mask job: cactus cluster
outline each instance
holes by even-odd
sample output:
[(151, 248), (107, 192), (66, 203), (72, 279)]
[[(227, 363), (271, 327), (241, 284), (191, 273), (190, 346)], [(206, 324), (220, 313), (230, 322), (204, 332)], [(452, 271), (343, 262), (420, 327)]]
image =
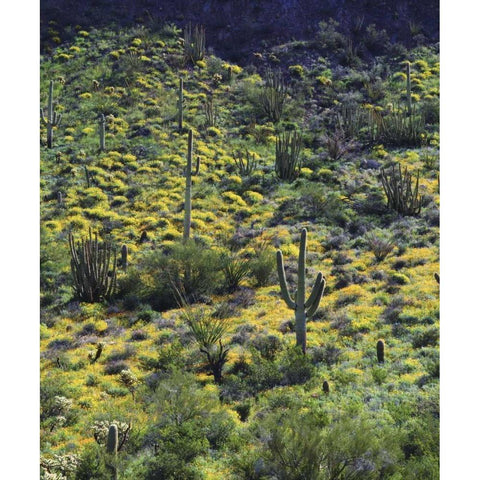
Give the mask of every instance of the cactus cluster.
[(403, 215), (411, 216), (418, 215), (421, 210), (423, 202), (423, 196), (419, 194), (419, 174), (418, 170), (414, 187), (413, 175), (409, 173), (406, 166), (402, 174), (401, 166), (394, 164), (388, 174), (384, 168), (381, 169), (381, 180), (388, 202), (388, 207)]
[(281, 119), (283, 112), (288, 92), (282, 75), (280, 71), (267, 70), (265, 77), (265, 83), (262, 90), (260, 99), (262, 108), (269, 121), (276, 123)]
[(97, 237), (97, 233), (92, 239), (92, 232), (89, 228), (89, 236), (76, 245), (73, 234), (69, 233), (69, 244), (71, 256), (71, 270), (74, 284), (73, 284), (76, 297), (84, 302), (94, 303), (110, 298), (115, 291), (116, 283), (116, 253), (111, 244), (107, 243), (100, 244)]
[(300, 134), (295, 131), (291, 132), (286, 132), (277, 136), (276, 140), (275, 163), (275, 171), (278, 177), (282, 180), (293, 181), (299, 175), (301, 167), (300, 159), (300, 155), (302, 143)]
[(194, 65), (195, 65), (197, 61), (203, 60), (205, 53), (205, 27), (201, 25), (195, 25), (193, 28), (190, 22), (184, 29), (184, 58), (185, 62), (189, 62)]
[(53, 108), (53, 88), (54, 82), (50, 80), (49, 91), (48, 103), (47, 112), (47, 116), (44, 115), (44, 110), (42, 109), (40, 110), (42, 122), (46, 125), (47, 129), (47, 147), (52, 149), (53, 141), (53, 127), (58, 126), (61, 121), (62, 115), (57, 113)]
[(282, 253), (279, 249), (277, 252), (277, 267), (282, 297), (288, 307), (295, 311), (296, 344), (302, 349), (304, 354), (306, 351), (306, 325), (307, 319), (312, 317), (316, 313), (325, 288), (325, 279), (320, 271), (314, 284), (310, 297), (306, 301), (305, 294), (305, 276), (306, 270), (305, 266), (306, 258), (306, 243), (307, 231), (304, 227), (301, 232), (297, 278), (298, 276), (297, 289), (293, 296), (289, 294), (286, 278)]

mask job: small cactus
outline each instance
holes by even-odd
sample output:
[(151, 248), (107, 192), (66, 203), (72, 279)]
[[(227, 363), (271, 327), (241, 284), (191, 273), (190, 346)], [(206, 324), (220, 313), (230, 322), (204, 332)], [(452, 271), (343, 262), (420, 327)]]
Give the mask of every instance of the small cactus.
[(117, 480), (117, 475), (118, 475), (116, 462), (117, 458), (118, 446), (118, 429), (117, 425), (113, 424), (109, 428), (106, 447), (108, 454), (112, 455), (112, 461), (110, 465), (109, 465), (112, 471), (112, 480)]
[(118, 450), (118, 429), (117, 425), (113, 424), (109, 427), (109, 428), (106, 447), (107, 449), (107, 453), (112, 454), (116, 454)]
[(327, 380), (326, 380), (323, 382), (322, 389), (324, 393), (324, 394), (328, 395), (330, 391), (330, 389), (329, 384)]
[(440, 284), (440, 276), (436, 271), (434, 274), (434, 277), (438, 284)]
[(106, 123), (104, 114), (101, 114), (101, 115), (99, 119), (99, 127), (100, 147), (99, 145), (100, 151), (104, 151), (105, 149), (105, 127)]
[(376, 348), (377, 352), (377, 359), (378, 363), (384, 363), (384, 352), (385, 348), (384, 341), (382, 340), (378, 340)]
[(62, 115), (57, 113), (53, 108), (53, 81), (50, 81), (49, 90), (48, 104), (47, 111), (47, 116), (45, 117), (43, 108), (40, 110), (42, 122), (46, 125), (47, 129), (47, 147), (52, 149), (53, 139), (53, 127), (58, 126), (61, 121)]

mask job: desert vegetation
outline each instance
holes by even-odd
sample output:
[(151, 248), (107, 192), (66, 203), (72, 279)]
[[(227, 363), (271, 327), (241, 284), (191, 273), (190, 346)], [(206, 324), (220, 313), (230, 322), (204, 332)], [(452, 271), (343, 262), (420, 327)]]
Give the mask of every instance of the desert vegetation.
[(200, 24), (148, 23), (112, 28), (75, 27), (67, 32), (52, 20), (41, 59), (41, 279), (41, 473), (43, 480), (180, 479), (270, 480), (439, 479), (439, 171), (439, 68), (438, 45), (419, 40), (408, 47), (391, 41), (383, 30), (358, 22), (349, 37), (332, 21), (321, 22), (309, 40), (258, 48), (242, 65), (217, 57), (209, 44), (209, 31)]

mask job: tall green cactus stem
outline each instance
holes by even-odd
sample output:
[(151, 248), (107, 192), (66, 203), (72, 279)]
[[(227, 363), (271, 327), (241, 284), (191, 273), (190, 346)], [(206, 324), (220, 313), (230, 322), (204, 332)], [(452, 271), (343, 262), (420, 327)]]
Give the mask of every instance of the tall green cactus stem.
[(104, 151), (105, 149), (105, 127), (106, 123), (104, 114), (101, 114), (101, 115), (99, 119), (99, 127), (100, 147), (99, 145), (100, 151)]
[(193, 142), (193, 134), (192, 130), (189, 130), (188, 135), (188, 143), (187, 162), (187, 166), (185, 172), (186, 184), (185, 193), (184, 216), (184, 225), (183, 240), (185, 244), (190, 237), (191, 221), (191, 196), (192, 176), (198, 175), (199, 171), (200, 159), (198, 156), (197, 159), (196, 168), (194, 172), (192, 172), (192, 164)]
[(128, 248), (124, 243), (121, 248), (121, 264), (122, 270), (125, 272), (127, 270), (128, 260)]
[(412, 114), (412, 106), (411, 85), (411, 81), (410, 62), (406, 62), (406, 80), (407, 100), (407, 107), (408, 115), (411, 116)]
[(109, 467), (112, 469), (112, 480), (117, 480), (117, 467), (116, 462), (117, 464), (118, 440), (118, 428), (116, 424), (112, 424), (109, 428), (106, 447), (108, 454), (112, 455), (112, 462)]
[(47, 111), (47, 117), (45, 117), (43, 108), (40, 110), (42, 122), (46, 125), (47, 129), (47, 147), (52, 149), (53, 139), (53, 127), (58, 126), (61, 121), (62, 115), (53, 110), (53, 81), (50, 81), (49, 92), (48, 104)]
[(292, 297), (289, 292), (286, 279), (282, 253), (279, 249), (277, 252), (277, 267), (282, 297), (289, 308), (293, 309), (295, 313), (296, 344), (300, 347), (305, 355), (306, 349), (306, 325), (307, 319), (312, 317), (317, 310), (325, 288), (325, 279), (320, 271), (318, 275), (309, 298), (305, 301), (305, 280), (306, 242), (307, 230), (302, 228), (301, 235), (297, 275), (298, 279), (297, 291)]
[(376, 348), (377, 352), (377, 359), (378, 363), (384, 363), (384, 354), (385, 346), (383, 340), (378, 340)]
[(178, 130), (181, 132), (183, 129), (183, 78), (180, 78), (179, 82), (178, 103)]

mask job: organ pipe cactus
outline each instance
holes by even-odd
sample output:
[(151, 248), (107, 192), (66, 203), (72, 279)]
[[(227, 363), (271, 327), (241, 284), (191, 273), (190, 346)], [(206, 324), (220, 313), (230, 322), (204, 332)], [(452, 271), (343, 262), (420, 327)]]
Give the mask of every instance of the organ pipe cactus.
[(325, 279), (320, 271), (318, 275), (309, 298), (305, 300), (305, 277), (306, 245), (307, 229), (302, 229), (301, 234), (298, 267), (298, 283), (296, 292), (292, 297), (289, 292), (286, 279), (282, 252), (278, 249), (277, 254), (277, 266), (282, 298), (286, 302), (287, 306), (295, 311), (295, 320), (296, 340), (297, 346), (300, 346), (304, 354), (306, 351), (306, 325), (307, 319), (312, 317), (317, 310), (325, 288)]
[[(93, 303), (109, 299), (114, 292), (116, 284), (116, 256), (115, 251), (109, 243), (100, 244), (96, 233), (93, 239), (91, 229), (89, 229), (89, 237), (83, 240), (75, 246), (73, 234), (69, 233), (69, 244), (71, 256), (71, 268), (74, 285), (74, 290), (77, 298), (86, 302)], [(113, 262), (110, 261), (113, 254)]]
[(402, 215), (413, 216), (418, 215), (421, 210), (423, 202), (423, 196), (419, 194), (419, 172), (418, 170), (414, 187), (413, 175), (409, 173), (406, 166), (402, 174), (401, 166), (397, 164), (392, 165), (389, 175), (383, 167), (381, 170), (381, 180), (388, 202), (388, 207), (395, 210)]
[(189, 129), (188, 136), (187, 168), (186, 166), (185, 175), (186, 181), (184, 213), (184, 224), (183, 241), (187, 242), (190, 236), (191, 220), (191, 189), (192, 181), (191, 177), (199, 174), (200, 157), (197, 157), (196, 168), (192, 173), (192, 164), (193, 142), (193, 131)]
[(99, 147), (101, 151), (105, 151), (105, 125), (106, 123), (104, 114), (101, 114), (100, 118), (99, 119), (99, 129), (100, 145)]
[(47, 129), (47, 147), (52, 149), (53, 137), (53, 127), (58, 126), (61, 121), (62, 115), (57, 113), (53, 108), (53, 81), (50, 81), (49, 90), (48, 104), (47, 111), (47, 116), (44, 115), (44, 110), (42, 109), (40, 110), (42, 122), (46, 125)]

